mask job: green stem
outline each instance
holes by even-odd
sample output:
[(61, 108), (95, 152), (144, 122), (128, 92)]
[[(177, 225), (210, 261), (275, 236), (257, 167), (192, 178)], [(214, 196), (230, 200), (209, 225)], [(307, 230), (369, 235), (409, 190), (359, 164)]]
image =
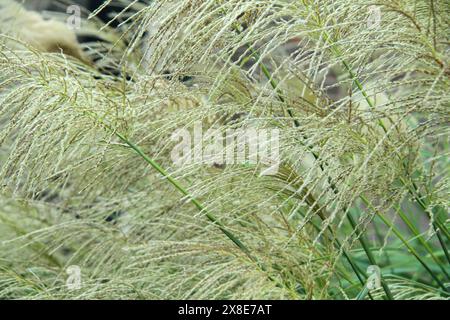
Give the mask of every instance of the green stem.
[[(331, 240), (337, 250), (342, 250), (342, 253), (349, 264), (351, 268), (357, 277), (363, 289), (365, 287), (366, 283), (365, 279), (367, 279), (368, 278), (364, 271), (354, 262), (352, 258), (343, 247), (343, 246), (337, 238), (333, 236), (331, 228), (328, 225), (327, 229), (330, 234), (332, 238)], [(320, 227), (319, 227), (311, 220), (310, 222), (315, 229), (319, 232), (321, 231)], [(373, 299), (371, 295), (369, 292), (369, 296), (372, 300)], [(325, 220), (321, 216), (322, 221)]]
[[(162, 168), (158, 163), (149, 157), (136, 145), (129, 141), (126, 137), (119, 133), (114, 131), (114, 133), (120, 140), (126, 144), (132, 149), (149, 164), (157, 171), (169, 181), (173, 186), (185, 196), (189, 198), (191, 202), (198, 208), (200, 212), (204, 213), (207, 218), (215, 225), (252, 261), (255, 262), (259, 269), (264, 272), (268, 272), (267, 271), (266, 267), (257, 261), (257, 259), (253, 256), (248, 248), (234, 235), (212, 214), (206, 210), (206, 209), (201, 203), (188, 193), (188, 192), (178, 181), (171, 177), (169, 173)], [(279, 281), (268, 274), (268, 279), (272, 281), (277, 285), (281, 287), (287, 287)]]
[[(362, 94), (371, 109), (375, 109), (375, 106), (365, 90), (362, 84), (357, 77), (348, 63), (343, 59), (341, 59), (342, 63), (349, 74), (352, 80)], [(440, 245), (442, 248), (449, 263), (450, 263), (450, 256), (447, 247), (440, 234), (439, 231), (440, 230), (450, 239), (448, 232), (445, 227), (444, 228), (438, 219), (437, 221), (432, 223), (434, 229), (437, 235)], [(414, 181), (410, 178), (414, 191), (410, 188), (404, 179), (400, 179), (402, 183), (407, 189), (408, 191), (415, 199), (421, 206), (425, 214), (427, 206), (423, 203), (422, 198)], [(341, 58), (341, 53), (339, 48), (335, 44), (328, 42), (332, 45), (332, 49), (339, 58)], [(381, 120), (378, 120), (378, 124), (383, 130), (386, 135), (388, 130)], [(326, 41), (330, 41), (330, 36), (325, 31), (325, 37)], [(402, 165), (406, 172), (408, 171), (405, 164), (402, 160)], [(395, 151), (396, 156), (401, 160), (400, 155)]]
[(204, 213), (207, 218), (214, 224), (243, 252), (252, 260), (255, 261), (248, 248), (234, 235), (212, 214), (206, 210), (202, 204), (199, 201), (189, 194), (189, 192), (176, 180), (156, 162), (152, 159), (147, 156), (138, 146), (134, 144), (121, 134), (118, 132), (113, 132), (120, 140), (126, 144), (132, 149), (140, 156), (157, 171), (163, 176), (179, 191), (185, 196), (198, 208), (200, 212)]
[(439, 267), (448, 280), (450, 280), (449, 274), (447, 272), (441, 263), (442, 263), (436, 256), (433, 251), (429, 244), (424, 240), (419, 231), (414, 225), (408, 218), (405, 213), (401, 210), (400, 206), (397, 206), (397, 211), (399, 215), (406, 225), (410, 230), (415, 237), (419, 241)]
[[(284, 103), (285, 101), (281, 92), (278, 87), (278, 83), (270, 73), (270, 72), (263, 62), (262, 62), (258, 53), (250, 46), (248, 46), (249, 49), (255, 57), (259, 60), (259, 64), (263, 73), (270, 83), (273, 89), (275, 90), (280, 101)], [(365, 287), (365, 280), (360, 276), (360, 272), (367, 280), (367, 276), (358, 266), (352, 259), (350, 255), (343, 249), (339, 241), (335, 238), (336, 243), (339, 249), (341, 249), (344, 256), (350, 265), (350, 266), (356, 275), (362, 286)], [(287, 110), (290, 117), (294, 119), (294, 123), (296, 127), (300, 127), (300, 124), (297, 119), (295, 119), (291, 109), (289, 107)], [(393, 297), (387, 286), (383, 286), (386, 292), (386, 294), (391, 300)], [(320, 157), (307, 146), (306, 146), (312, 154), (317, 161)], [(319, 163), (321, 170), (324, 171), (323, 164)], [(369, 295), (372, 299), (370, 292)], [(331, 230), (328, 226), (329, 231)], [(325, 217), (320, 217), (323, 219)]]
[[(371, 265), (378, 265), (368, 245), (365, 237), (360, 229), (357, 225), (349, 210), (347, 217), (352, 227), (357, 233), (358, 239), (360, 242), (368, 258)], [(381, 284), (385, 292), (388, 299), (393, 300), (394, 300), (394, 298), (386, 282), (382, 279), (381, 280)]]
[(363, 196), (360, 197), (367, 206), (376, 213), (377, 217), (383, 221), (394, 233), (401, 241), (405, 245), (408, 250), (419, 262), (426, 270), (437, 283), (445, 292), (449, 292), (445, 285), (441, 281), (428, 266), (424, 260), (423, 260), (418, 253), (408, 242), (402, 235), (400, 231), (394, 226), (392, 222), (387, 219), (375, 209), (371, 203)]
[[(271, 74), (267, 67), (266, 66), (262, 61), (260, 56), (259, 53), (250, 46), (248, 46), (249, 50), (251, 51), (252, 55), (254, 55), (256, 60), (259, 61), (259, 65), (263, 73), (277, 94), (279, 100), (283, 103), (285, 103), (285, 100), (282, 94), (282, 93), (278, 87), (278, 83)], [(295, 120), (292, 110), (289, 108), (287, 108), (287, 111), (290, 117), (293, 118), (294, 123), (296, 127), (300, 127), (300, 124), (296, 118)]]
[(357, 294), (356, 300), (362, 300), (366, 297), (370, 290), (369, 289), (366, 285), (358, 295)]

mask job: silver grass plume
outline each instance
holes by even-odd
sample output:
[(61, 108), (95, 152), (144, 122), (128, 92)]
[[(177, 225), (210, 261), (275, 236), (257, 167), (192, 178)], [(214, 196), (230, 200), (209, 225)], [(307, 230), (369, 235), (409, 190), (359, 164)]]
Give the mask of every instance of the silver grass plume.
[[(1, 208), (0, 213), (0, 298), (76, 298), (251, 299), (308, 299), (355, 298), (369, 276), (359, 259), (369, 259), (368, 264), (384, 259), (391, 246), (404, 245), (398, 223), (407, 209), (425, 221), (426, 229), (418, 235), (445, 253), (448, 242), (448, 175), (449, 39), (448, 4), (444, 1), (379, 1), (376, 6), (381, 12), (381, 21), (374, 25), (370, 21), (370, 5), (367, 1), (209, 0), (156, 1), (146, 6), (136, 1), (124, 1), (135, 10), (116, 31), (127, 48), (115, 51), (121, 41), (110, 41), (108, 61), (121, 71), (121, 76), (103, 75), (93, 64), (58, 52), (49, 52), (14, 34), (1, 34), (0, 149)], [(170, 155), (175, 144), (170, 135), (180, 128), (191, 132), (194, 124), (200, 122), (207, 128), (218, 128), (223, 133), (232, 128), (280, 129), (280, 168), (275, 175), (261, 175), (261, 165), (250, 163), (226, 164), (190, 163), (175, 167)], [(448, 296), (448, 263), (445, 254), (431, 254), (426, 260), (411, 253), (404, 262), (420, 265), (417, 281), (383, 270), (383, 286), (370, 291), (370, 298), (440, 299)], [(78, 290), (68, 290), (65, 283), (67, 266), (79, 265), (83, 273), (83, 287)], [(384, 222), (378, 250), (364, 257), (368, 234), (374, 234), (373, 221)], [(190, 84), (179, 82), (180, 77), (193, 77)], [(94, 15), (108, 7), (109, 0)]]

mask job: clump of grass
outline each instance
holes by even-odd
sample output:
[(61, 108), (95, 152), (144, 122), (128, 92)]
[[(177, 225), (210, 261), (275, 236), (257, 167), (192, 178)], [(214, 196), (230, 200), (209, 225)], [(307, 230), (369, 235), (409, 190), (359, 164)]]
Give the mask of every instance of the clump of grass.
[[(116, 75), (105, 75), (100, 68), (62, 54), (43, 52), (8, 35), (1, 35), (0, 150), (2, 192), (0, 202), (0, 297), (5, 298), (268, 299), (444, 299), (449, 297), (448, 159), (449, 53), (445, 1), (380, 1), (375, 7), (381, 14), (381, 22), (368, 24), (372, 10), (364, 1), (291, 1), (276, 0), (184, 1), (143, 4), (129, 0), (127, 9), (134, 10), (117, 30), (104, 29), (110, 38), (103, 62), (117, 69)], [(170, 155), (175, 143), (169, 138), (178, 129), (192, 129), (196, 122), (223, 132), (235, 128), (280, 129), (280, 166), (277, 173), (261, 176), (262, 165), (249, 162), (235, 164), (189, 163), (175, 167)], [(67, 267), (77, 264), (82, 272), (82, 288), (73, 291), (66, 287)], [(380, 287), (369, 287), (371, 265), (381, 269)]]

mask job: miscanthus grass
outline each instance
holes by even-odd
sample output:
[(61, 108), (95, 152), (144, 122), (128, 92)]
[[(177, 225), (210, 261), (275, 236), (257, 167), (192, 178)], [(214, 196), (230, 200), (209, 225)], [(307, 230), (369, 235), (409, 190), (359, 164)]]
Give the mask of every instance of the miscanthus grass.
[[(450, 288), (450, 265), (448, 128), (450, 99), (449, 20), (450, 7), (446, 1), (405, 0), (372, 2), (359, 0), (311, 1), (266, 0), (184, 1), (122, 1), (125, 9), (113, 19), (120, 22), (116, 29), (95, 19), (103, 6), (82, 22), (79, 33), (99, 33), (105, 41), (85, 48), (86, 59), (40, 50), (4, 26), (0, 39), (0, 298), (61, 299), (119, 298), (136, 299), (448, 299)], [(246, 161), (228, 164), (194, 162), (175, 165), (171, 154), (177, 142), (170, 138), (179, 128), (191, 131), (196, 123), (225, 132), (229, 129), (279, 129), (279, 171), (264, 176), (262, 164)], [(67, 286), (69, 268), (76, 265), (82, 273), (79, 288)], [(102, 57), (90, 64), (92, 56)], [(117, 70), (110, 75), (104, 68)]]

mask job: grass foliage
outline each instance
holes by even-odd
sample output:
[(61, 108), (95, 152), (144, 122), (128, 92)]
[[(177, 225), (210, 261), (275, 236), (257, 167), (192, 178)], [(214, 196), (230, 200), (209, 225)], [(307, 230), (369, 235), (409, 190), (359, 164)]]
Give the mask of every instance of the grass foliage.
[[(183, 0), (155, 1), (147, 5), (134, 1), (114, 19), (121, 22), (117, 29), (99, 23), (93, 13), (78, 32), (99, 32), (110, 42), (86, 47), (87, 56), (102, 55), (96, 66), (59, 53), (44, 53), (5, 31), (0, 38), (0, 298), (63, 299), (357, 299), (446, 299), (449, 295), (449, 182), (448, 133), (450, 93), (449, 4), (443, 0), (381, 0), (374, 3), (362, 0)], [(280, 168), (276, 175), (261, 175), (262, 166), (250, 163), (217, 165), (198, 163), (175, 166), (169, 155), (176, 143), (169, 138), (176, 129), (190, 128), (200, 120), (206, 128), (280, 128)], [(67, 267), (78, 264), (82, 272), (82, 289), (70, 290), (66, 287)], [(366, 291), (369, 265), (380, 266), (383, 286)], [(381, 11), (381, 23), (370, 24), (374, 4)], [(120, 70), (119, 75), (106, 75), (99, 66)]]

